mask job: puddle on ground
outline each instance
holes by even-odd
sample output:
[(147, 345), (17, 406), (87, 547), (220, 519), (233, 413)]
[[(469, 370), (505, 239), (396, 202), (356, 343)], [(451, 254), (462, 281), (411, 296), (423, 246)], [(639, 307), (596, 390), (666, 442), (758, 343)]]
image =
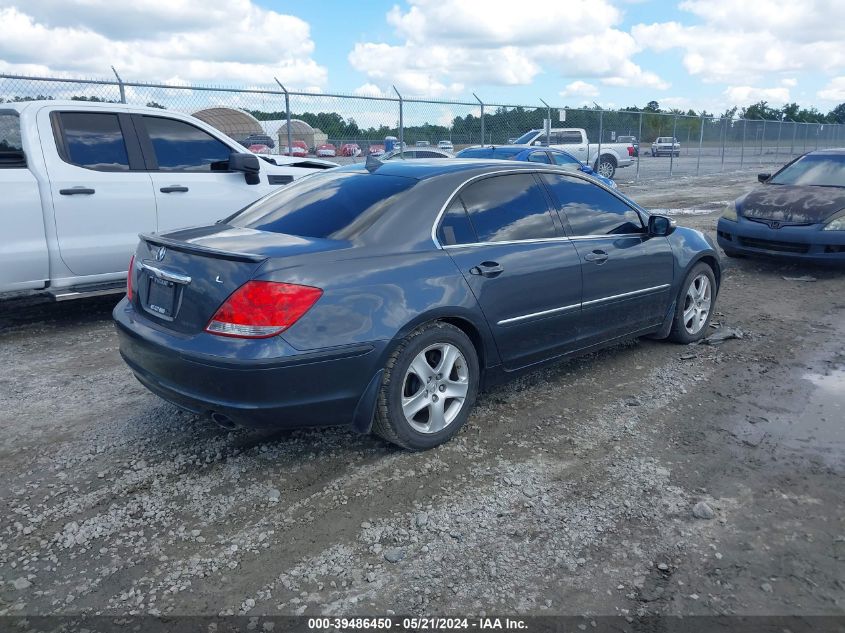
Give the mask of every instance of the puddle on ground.
[(845, 366), (833, 370), (826, 374), (809, 373), (802, 376), (815, 386), (803, 411), (796, 414), (781, 414), (772, 418), (766, 429), (777, 443), (786, 448), (798, 451), (815, 453), (825, 464), (837, 469), (845, 469)]

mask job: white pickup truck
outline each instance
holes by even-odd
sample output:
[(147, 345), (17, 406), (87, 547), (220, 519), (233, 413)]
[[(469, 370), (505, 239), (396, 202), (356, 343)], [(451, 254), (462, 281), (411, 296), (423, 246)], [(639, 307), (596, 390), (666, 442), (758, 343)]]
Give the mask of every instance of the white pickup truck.
[(327, 161), (276, 156), (263, 158), (247, 152), (239, 143), (192, 116), (158, 109), (114, 104), (51, 100), (0, 104), (0, 254), (0, 299), (35, 293), (61, 300), (119, 291), (124, 284), (129, 260), (138, 240), (138, 234), (214, 222), (301, 176), (337, 165)]
[(565, 150), (580, 160), (592, 165), (593, 169), (601, 175), (610, 179), (614, 177), (616, 169), (629, 166), (633, 163), (634, 148), (632, 143), (601, 143), (599, 157), (599, 143), (590, 143), (585, 130), (580, 128), (551, 128), (548, 140), (544, 129), (535, 129), (527, 132), (515, 140), (513, 144), (524, 145), (548, 146), (559, 149)]

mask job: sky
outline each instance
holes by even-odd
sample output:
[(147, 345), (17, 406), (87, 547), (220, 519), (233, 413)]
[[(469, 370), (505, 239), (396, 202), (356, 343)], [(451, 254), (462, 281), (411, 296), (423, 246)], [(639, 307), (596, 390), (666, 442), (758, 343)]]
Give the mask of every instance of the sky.
[(792, 101), (827, 112), (845, 99), (845, 0), (686, 0), (679, 2), (648, 0), (421, 0), (352, 2), (345, 0), (0, 0), (0, 73), (110, 78), (112, 64), (126, 80), (266, 87), (277, 77), (289, 88), (327, 93), (378, 95), (397, 89), (404, 95), (469, 100), (474, 93), (489, 104), (536, 104), (542, 99), (557, 107), (597, 103), (606, 108), (641, 106), (654, 99), (661, 107), (720, 113), (734, 105), (742, 107), (763, 99), (776, 107)]

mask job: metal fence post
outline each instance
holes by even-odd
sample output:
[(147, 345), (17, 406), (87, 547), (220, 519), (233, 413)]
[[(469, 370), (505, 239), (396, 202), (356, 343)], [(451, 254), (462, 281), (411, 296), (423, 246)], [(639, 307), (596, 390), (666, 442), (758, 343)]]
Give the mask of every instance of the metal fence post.
[(290, 103), (289, 94), (287, 90), (276, 77), (274, 77), (275, 81), (283, 90), (285, 97), (286, 123), (288, 155), (293, 155), (292, 148), (292, 140), (291, 117)]
[(820, 123), (817, 123), (816, 140), (816, 148), (814, 149), (818, 150), (819, 149), (819, 145), (820, 137), (822, 126)]
[(760, 154), (761, 158), (763, 154), (763, 149), (765, 137), (766, 124), (766, 120), (767, 119), (763, 118), (763, 125), (761, 139), (760, 150)]
[(669, 176), (671, 177), (673, 173), (673, 163), (675, 151), (674, 152), (674, 147), (676, 140), (677, 114), (673, 117), (672, 140), (672, 147), (670, 153)]
[(790, 119), (793, 125), (793, 136), (791, 144), (790, 152), (790, 156), (794, 155), (795, 143), (795, 142), (797, 135), (797, 125), (795, 121)]
[(126, 102), (125, 89), (124, 84), (121, 78), (116, 70), (114, 66), (110, 66), (114, 74), (117, 79), (119, 88), (120, 96), (120, 102), (125, 104)]
[(639, 182), (640, 160), (640, 155), (642, 147), (642, 132), (643, 116), (643, 112), (639, 112), (639, 126), (637, 139), (641, 150), (638, 150), (637, 155), (635, 182)]
[(803, 149), (803, 153), (806, 153), (807, 147), (807, 141), (809, 132), (808, 125), (810, 124), (804, 123), (805, 127), (804, 144)]
[(404, 131), (403, 108), (403, 97), (398, 91), (395, 86), (392, 86), (394, 91), (397, 95), (399, 99), (399, 130), (400, 156), (404, 159), (404, 151), (405, 147), (404, 140)]
[(781, 141), (783, 122), (783, 117), (780, 118), (780, 123), (778, 127), (778, 136), (777, 140), (775, 156), (777, 157), (779, 154), (779, 146)]
[(484, 108), (484, 104), (480, 98), (473, 92), (473, 96), (476, 98), (480, 105), (481, 133), (481, 145), (484, 146), (486, 141), (485, 136), (485, 123)]
[(747, 119), (743, 119), (742, 141), (741, 142), (741, 155), (740, 168), (742, 168), (744, 164), (744, 150), (746, 135)]
[[(601, 152), (603, 133), (603, 110), (599, 110), (599, 134), (597, 151), (596, 158), (595, 168), (598, 173), (599, 172), (601, 163)], [(588, 154), (589, 152), (589, 142), (588, 144)]]
[(703, 143), (704, 127), (704, 117), (705, 116), (701, 115), (700, 120), (700, 133), (698, 151), (697, 161), (696, 168), (696, 175), (699, 176), (700, 167), (700, 163)]
[[(551, 108), (549, 104), (542, 99), (539, 100), (546, 106), (547, 112), (548, 129), (546, 133), (546, 138), (545, 145), (546, 147), (550, 146), (551, 134)], [(546, 127), (544, 124), (544, 131), (546, 131)], [(588, 158), (589, 156), (589, 148), (588, 150)]]
[(727, 132), (727, 126), (726, 124), (727, 120), (726, 116), (725, 118), (720, 117), (720, 126), (722, 146), (721, 147), (721, 160), (720, 171), (724, 171), (725, 153), (725, 148)]

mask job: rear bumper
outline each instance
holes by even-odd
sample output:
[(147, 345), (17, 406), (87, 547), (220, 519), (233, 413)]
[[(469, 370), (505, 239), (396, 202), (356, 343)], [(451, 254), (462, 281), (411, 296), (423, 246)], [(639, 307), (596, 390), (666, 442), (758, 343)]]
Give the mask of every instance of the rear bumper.
[[(167, 334), (137, 318), (124, 299), (114, 310), (122, 357), (140, 382), (155, 394), (181, 407), (202, 415), (223, 414), (238, 425), (267, 428), (344, 425), (352, 423), (356, 409), (371, 380), (380, 368), (380, 360), (386, 344), (382, 343), (348, 346), (304, 354), (291, 348), (291, 353), (279, 358), (247, 360), (209, 356), (184, 349), (184, 339), (174, 335), (168, 339)], [(244, 341), (245, 345), (261, 345), (260, 341)]]
[(736, 222), (720, 219), (717, 225), (717, 241), (722, 250), (751, 255), (765, 255), (817, 263), (845, 262), (845, 231), (822, 231), (820, 225), (771, 229), (767, 225), (741, 218)]

